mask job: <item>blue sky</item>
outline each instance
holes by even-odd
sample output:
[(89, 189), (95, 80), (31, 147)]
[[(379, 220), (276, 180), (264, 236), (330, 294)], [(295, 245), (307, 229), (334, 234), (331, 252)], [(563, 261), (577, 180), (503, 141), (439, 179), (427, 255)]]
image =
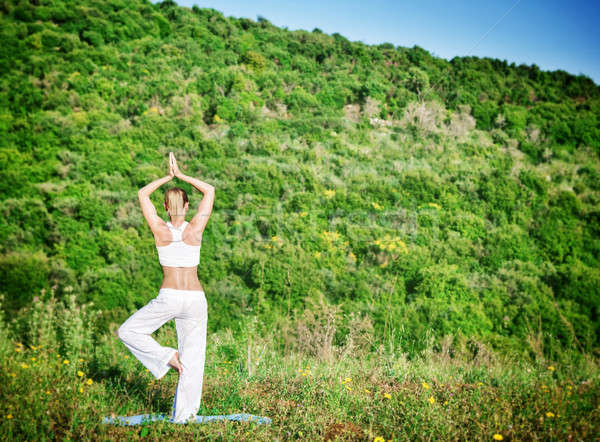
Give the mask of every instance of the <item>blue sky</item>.
[(180, 6), (211, 8), (221, 11), (225, 16), (246, 17), (255, 20), (261, 15), (278, 27), (286, 27), (290, 30), (303, 29), (310, 31), (316, 27), (328, 34), (337, 32), (352, 41), (362, 41), (368, 45), (387, 42), (406, 47), (417, 45), (435, 55), (449, 60), (455, 56), (485, 56), (527, 65), (536, 64), (543, 70), (563, 70), (576, 75), (584, 74), (600, 85), (600, 3), (595, 1), (520, 0), (468, 1), (417, 0), (412, 2), (375, 0), (290, 1), (286, 0), (223, 0), (217, 1), (175, 0)]

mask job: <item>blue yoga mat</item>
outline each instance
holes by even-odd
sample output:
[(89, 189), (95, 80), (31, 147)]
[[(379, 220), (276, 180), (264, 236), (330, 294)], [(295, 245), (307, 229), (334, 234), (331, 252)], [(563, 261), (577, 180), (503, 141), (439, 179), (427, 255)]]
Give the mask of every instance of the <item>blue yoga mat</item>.
[[(171, 417), (169, 417), (163, 414), (140, 414), (142, 415), (109, 417), (104, 417), (103, 424), (129, 425), (127, 426), (139, 425), (148, 422), (160, 421), (161, 420), (174, 423)], [(267, 417), (261, 417), (248, 414), (230, 414), (232, 415), (196, 416), (195, 422), (193, 418), (187, 423), (205, 423), (213, 421), (225, 420), (236, 421), (241, 421), (245, 422), (250, 421), (262, 424), (271, 424), (272, 420)]]

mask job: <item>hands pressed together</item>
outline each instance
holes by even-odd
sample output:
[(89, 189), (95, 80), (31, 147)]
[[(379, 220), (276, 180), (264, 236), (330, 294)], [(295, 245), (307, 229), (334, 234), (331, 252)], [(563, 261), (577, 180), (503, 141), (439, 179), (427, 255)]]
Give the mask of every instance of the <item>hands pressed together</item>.
[(182, 178), (183, 174), (179, 169), (174, 155), (173, 152), (169, 152), (169, 175), (171, 178), (176, 177), (181, 179)]
[[(169, 170), (168, 175), (157, 179), (143, 187), (138, 191), (138, 195), (140, 198), (147, 197), (160, 186), (176, 177), (190, 184), (197, 189), (204, 193), (212, 193), (214, 199), (214, 187), (208, 183), (202, 181), (196, 178), (184, 174), (179, 168), (173, 152), (169, 152)], [(210, 202), (211, 208), (212, 210), (212, 202)], [(206, 199), (208, 205), (209, 199)], [(151, 205), (149, 198), (148, 203)]]
[(214, 186), (211, 185), (198, 179), (184, 174), (179, 168), (175, 157), (173, 152), (169, 152), (169, 171), (168, 175), (156, 181), (162, 181), (159, 186), (163, 183), (171, 180), (176, 177), (190, 184), (205, 194), (210, 192), (214, 192)]

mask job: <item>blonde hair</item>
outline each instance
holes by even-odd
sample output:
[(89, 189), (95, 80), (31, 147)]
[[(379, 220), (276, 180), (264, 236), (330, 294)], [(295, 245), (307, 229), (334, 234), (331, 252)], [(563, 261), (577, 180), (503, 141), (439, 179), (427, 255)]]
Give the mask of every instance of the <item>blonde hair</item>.
[(184, 214), (183, 210), (184, 206), (188, 201), (188, 197), (186, 192), (182, 189), (177, 187), (169, 188), (165, 193), (165, 203), (170, 217), (176, 216)]

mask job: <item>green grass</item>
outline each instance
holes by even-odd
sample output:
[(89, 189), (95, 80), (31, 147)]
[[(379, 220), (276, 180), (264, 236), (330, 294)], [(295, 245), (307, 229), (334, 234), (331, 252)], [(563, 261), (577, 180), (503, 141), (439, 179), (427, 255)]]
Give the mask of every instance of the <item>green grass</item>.
[[(373, 337), (377, 351), (371, 351), (357, 339), (340, 346), (327, 344), (327, 324), (319, 328), (307, 323), (307, 315), (282, 323), (267, 336), (258, 336), (250, 322), (243, 336), (235, 336), (227, 330), (208, 335), (207, 359), (200, 415), (248, 413), (272, 418), (272, 425), (234, 422), (182, 425), (159, 422), (133, 427), (102, 425), (103, 416), (170, 412), (178, 375), (173, 369), (159, 382), (131, 355), (115, 334), (93, 334), (95, 311), (75, 304), (73, 297), (62, 302), (51, 296), (36, 301), (21, 317), (3, 321), (0, 339), (0, 373), (2, 389), (0, 410), (0, 432), (7, 440), (135, 440), (139, 438), (189, 440), (335, 440), (374, 440), (377, 436), (389, 440), (491, 440), (495, 433), (507, 440), (591, 440), (600, 433), (600, 387), (598, 361), (587, 356), (573, 357), (572, 363), (553, 364), (550, 360), (525, 361), (489, 352), (482, 344), (476, 353), (465, 348), (451, 348), (447, 339), (439, 349), (429, 348), (410, 361), (400, 348), (394, 349)], [(154, 335), (162, 345), (176, 346), (175, 327), (169, 322)], [(297, 339), (312, 343), (311, 347), (298, 345)], [(93, 345), (80, 346), (91, 337)], [(71, 335), (62, 334), (68, 325)], [(289, 350), (281, 351), (283, 340)]]

